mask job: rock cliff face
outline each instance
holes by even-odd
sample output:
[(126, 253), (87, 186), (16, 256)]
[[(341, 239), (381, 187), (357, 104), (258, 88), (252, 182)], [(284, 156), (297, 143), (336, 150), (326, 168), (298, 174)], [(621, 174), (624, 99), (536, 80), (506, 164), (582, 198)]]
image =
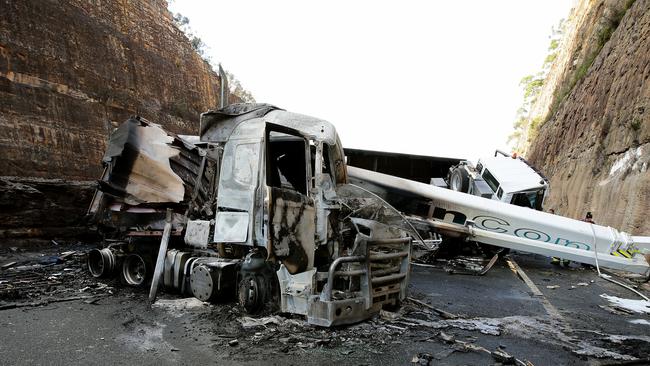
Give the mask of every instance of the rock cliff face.
[(101, 158), (105, 149), (109, 133), (131, 115), (140, 115), (177, 133), (198, 134), (199, 113), (218, 106), (219, 78), (194, 50), (185, 36), (174, 24), (165, 0), (0, 0), (0, 175), (13, 177), (0, 177), (0, 246), (39, 241), (49, 243), (51, 239), (79, 239), (86, 226), (83, 219), (94, 189), (93, 182), (101, 173)]
[(174, 25), (165, 0), (20, 0), (0, 0), (0, 157), (0, 175), (74, 179), (97, 179), (101, 172), (100, 162), (109, 132), (131, 115), (140, 115), (177, 133), (198, 133), (198, 114), (218, 104), (219, 78), (193, 49), (185, 36)]
[(89, 181), (76, 182), (53, 179), (27, 178), (14, 177), (10, 178), (0, 176), (0, 248), (22, 245), (50, 244), (51, 240), (62, 241), (72, 240), (77, 241), (95, 239), (95, 233), (88, 228), (88, 223), (83, 219), (94, 192), (94, 183)]
[(552, 72), (555, 81), (546, 85), (547, 90), (541, 93), (548, 97), (539, 99), (547, 106), (536, 107), (550, 111), (537, 136), (530, 146), (528, 158), (550, 178), (552, 190), (547, 206), (566, 216), (582, 219), (586, 211), (593, 211), (596, 223), (612, 226), (634, 234), (650, 235), (650, 129), (650, 0), (620, 1), (585, 0), (579, 2), (575, 9), (582, 9), (582, 17), (571, 24), (563, 44), (568, 48), (557, 61)]

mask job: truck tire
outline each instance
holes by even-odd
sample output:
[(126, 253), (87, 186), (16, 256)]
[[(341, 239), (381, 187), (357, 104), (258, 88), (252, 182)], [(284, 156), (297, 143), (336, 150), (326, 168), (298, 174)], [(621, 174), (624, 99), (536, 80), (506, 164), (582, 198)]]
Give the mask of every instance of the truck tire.
[(449, 182), (449, 186), (451, 190), (467, 193), (469, 188), (469, 177), (467, 171), (462, 167), (454, 167), (450, 175)]
[(122, 279), (127, 284), (134, 287), (139, 287), (143, 286), (151, 279), (153, 272), (151, 263), (146, 260), (146, 256), (133, 253), (126, 257), (122, 265)]
[(258, 314), (263, 308), (268, 296), (266, 282), (261, 276), (253, 274), (246, 274), (240, 282), (238, 292), (238, 299), (241, 306), (250, 314)]

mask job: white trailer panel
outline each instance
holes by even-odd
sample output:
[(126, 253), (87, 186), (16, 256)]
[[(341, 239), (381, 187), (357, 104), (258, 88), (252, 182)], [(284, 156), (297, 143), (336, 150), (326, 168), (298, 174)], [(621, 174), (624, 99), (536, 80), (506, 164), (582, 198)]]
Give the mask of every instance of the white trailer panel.
[[(379, 173), (348, 166), (348, 174), (350, 178), (363, 184), (391, 191), (401, 191), (430, 200), (433, 207), (433, 222), (444, 222), (456, 225), (446, 225), (447, 230), (455, 228), (469, 234), (471, 239), (483, 243), (539, 254), (558, 257), (584, 263), (595, 264), (597, 259), (600, 266), (643, 274), (650, 274), (650, 265), (641, 253), (650, 253), (650, 237), (642, 236), (633, 236), (610, 227), (602, 226), (492, 200)], [(610, 254), (618, 249), (623, 249), (636, 254), (631, 258), (618, 257)]]

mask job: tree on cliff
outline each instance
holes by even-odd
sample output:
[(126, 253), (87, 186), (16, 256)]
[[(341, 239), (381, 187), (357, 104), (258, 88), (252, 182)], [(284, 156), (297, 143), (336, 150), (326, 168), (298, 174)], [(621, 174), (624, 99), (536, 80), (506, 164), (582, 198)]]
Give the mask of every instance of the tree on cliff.
[(230, 93), (240, 98), (243, 102), (252, 103), (256, 102), (253, 96), (249, 91), (242, 87), (241, 83), (235, 76), (235, 75), (228, 71), (225, 72), (228, 78), (230, 89)]
[[(173, 21), (177, 28), (183, 32), (189, 40), (192, 47), (206, 63), (208, 63), (213, 70), (216, 69), (215, 65), (208, 53), (209, 48), (197, 34), (194, 31), (189, 24), (190, 22), (189, 18), (179, 13), (177, 13), (172, 16)], [(236, 96), (243, 102), (248, 102), (253, 103), (255, 100), (251, 92), (245, 89), (233, 73), (226, 71), (226, 74), (228, 78), (230, 90), (230, 94)]]
[(210, 63), (210, 58), (207, 54), (207, 45), (203, 42), (201, 38), (196, 35), (188, 23), (190, 22), (188, 18), (179, 13), (177, 13), (172, 16), (175, 25), (184, 33), (189, 40), (192, 47), (206, 62)]
[(539, 129), (544, 121), (544, 116), (533, 115), (533, 106), (541, 92), (551, 66), (557, 57), (562, 36), (564, 32), (564, 20), (562, 19), (557, 26), (552, 28), (550, 43), (548, 49), (549, 54), (546, 57), (542, 66), (542, 70), (534, 74), (528, 75), (522, 78), (519, 85), (523, 88), (523, 99), (522, 106), (518, 109), (515, 123), (513, 125), (513, 133), (508, 137), (508, 142), (513, 144), (513, 149), (521, 154), (525, 154), (529, 145), (537, 135)]

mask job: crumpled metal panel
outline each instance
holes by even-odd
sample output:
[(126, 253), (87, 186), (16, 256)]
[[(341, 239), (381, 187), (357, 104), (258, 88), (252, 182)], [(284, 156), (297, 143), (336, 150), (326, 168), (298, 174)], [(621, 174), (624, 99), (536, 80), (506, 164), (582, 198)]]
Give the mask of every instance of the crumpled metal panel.
[(304, 315), (308, 315), (309, 303), (309, 299), (313, 296), (313, 292), (315, 288), (315, 281), (316, 267), (307, 271), (298, 273), (294, 275), (290, 274), (284, 265), (280, 265), (280, 267), (276, 273), (277, 274), (280, 287), (281, 307), (281, 312), (291, 313)]
[(108, 176), (100, 183), (113, 195), (123, 196), (124, 202), (131, 205), (145, 203), (182, 202), (185, 192), (183, 181), (171, 168), (170, 159), (179, 155), (180, 150), (171, 144), (176, 140), (158, 125), (139, 119), (131, 118), (117, 129), (111, 136), (103, 161), (111, 166)]
[(315, 210), (313, 202), (310, 198), (288, 190), (276, 188), (271, 188), (271, 196), (273, 203), (273, 208), (269, 222), (273, 246), (272, 251), (281, 261), (287, 269), (289, 273), (294, 274), (313, 268), (314, 262), (314, 252), (316, 248), (314, 239), (315, 233)]
[[(201, 114), (200, 137), (203, 142), (223, 143), (232, 138), (254, 138), (254, 130), (259, 128), (259, 132), (263, 133), (264, 126), (259, 124), (260, 120), (264, 122), (293, 129), (308, 138), (327, 143), (330, 147), (330, 158), (334, 165), (334, 176), (337, 184), (347, 183), (347, 176), (342, 145), (333, 125), (327, 121), (304, 115), (288, 112), (272, 105), (259, 103), (251, 104), (240, 104), (232, 104), (220, 110), (213, 110)], [(251, 133), (247, 134), (245, 129), (251, 129)]]
[(295, 130), (307, 137), (318, 141), (322, 141), (330, 145), (336, 145), (338, 137), (335, 127), (330, 122), (310, 116), (289, 112), (282, 110), (274, 110), (267, 113), (264, 117), (265, 122), (281, 126)]
[(206, 142), (219, 142), (223, 143), (229, 140), (233, 132), (241, 123), (252, 119), (259, 118), (271, 111), (279, 108), (268, 104), (258, 103), (247, 104), (241, 103), (229, 105), (222, 109), (218, 110), (212, 110), (201, 114), (200, 121), (200, 140)]

